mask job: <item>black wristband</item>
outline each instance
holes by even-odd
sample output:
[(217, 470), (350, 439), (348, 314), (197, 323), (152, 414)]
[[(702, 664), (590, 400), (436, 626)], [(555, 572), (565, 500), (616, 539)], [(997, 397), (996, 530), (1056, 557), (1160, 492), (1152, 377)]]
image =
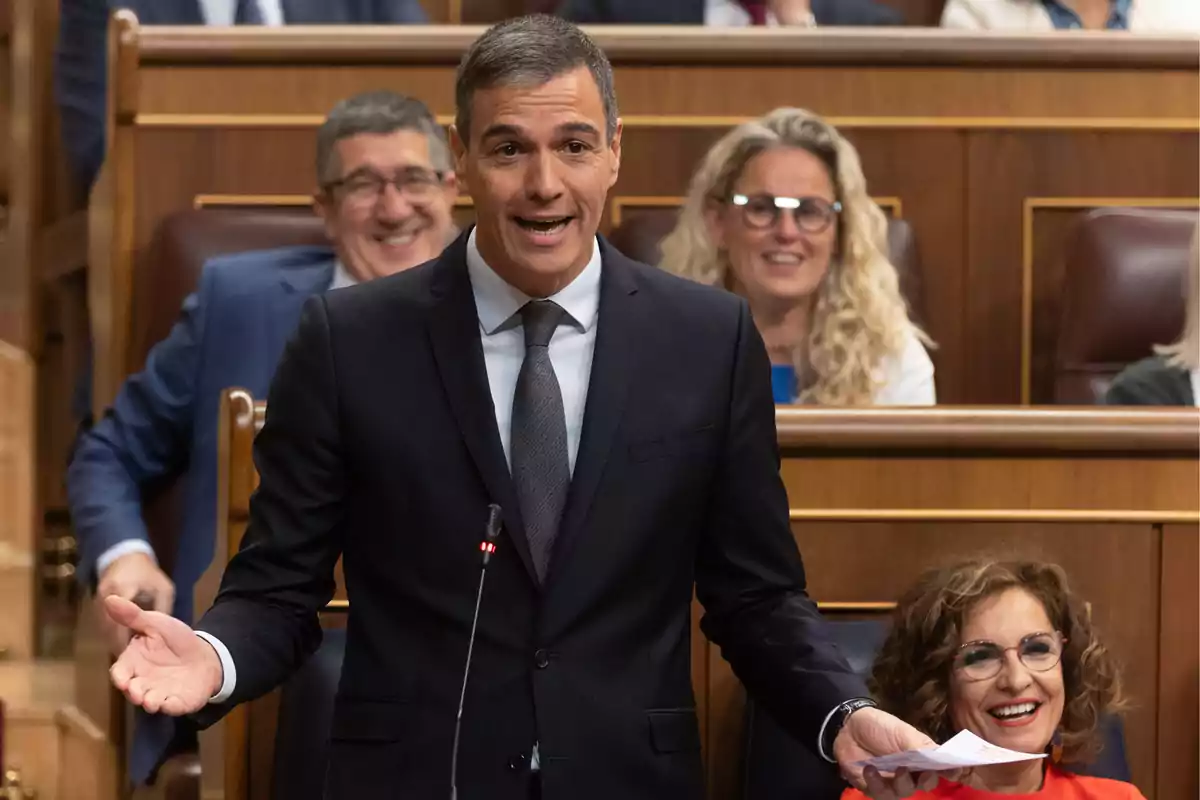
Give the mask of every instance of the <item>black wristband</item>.
[(845, 701), (835, 708), (825, 726), (821, 743), (821, 749), (828, 761), (836, 761), (833, 755), (833, 745), (839, 733), (851, 715), (855, 712), (864, 708), (878, 708), (877, 704), (869, 698), (861, 697)]

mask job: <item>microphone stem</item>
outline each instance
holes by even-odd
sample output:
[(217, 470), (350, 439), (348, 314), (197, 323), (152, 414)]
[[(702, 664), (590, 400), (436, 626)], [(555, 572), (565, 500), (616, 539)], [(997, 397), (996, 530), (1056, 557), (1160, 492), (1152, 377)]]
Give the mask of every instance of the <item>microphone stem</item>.
[(465, 698), (469, 677), (485, 579), (487, 567), (486, 560), (481, 569), (471, 629), (468, 642), (468, 648), (455, 725), (452, 752), (451, 800), (457, 800), (457, 765), (462, 716), (465, 703)]

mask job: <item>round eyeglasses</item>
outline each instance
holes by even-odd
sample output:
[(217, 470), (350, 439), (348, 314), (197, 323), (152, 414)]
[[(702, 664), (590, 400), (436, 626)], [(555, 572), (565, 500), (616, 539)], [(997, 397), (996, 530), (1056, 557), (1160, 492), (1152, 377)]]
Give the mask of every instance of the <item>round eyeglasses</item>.
[(984, 640), (968, 642), (960, 646), (954, 660), (954, 669), (969, 681), (987, 680), (999, 674), (1003, 668), (1006, 653), (1011, 650), (1016, 652), (1021, 663), (1028, 669), (1035, 672), (1046, 672), (1060, 663), (1064, 644), (1068, 641), (1057, 632), (1031, 634), (1023, 638), (1017, 646), (1004, 648), (993, 642)]
[(739, 208), (746, 226), (758, 230), (773, 228), (778, 222), (783, 211), (790, 211), (799, 230), (814, 234), (820, 233), (828, 228), (843, 208), (841, 203), (817, 197), (791, 197), (762, 194), (755, 195), (733, 194), (729, 201), (732, 206)]

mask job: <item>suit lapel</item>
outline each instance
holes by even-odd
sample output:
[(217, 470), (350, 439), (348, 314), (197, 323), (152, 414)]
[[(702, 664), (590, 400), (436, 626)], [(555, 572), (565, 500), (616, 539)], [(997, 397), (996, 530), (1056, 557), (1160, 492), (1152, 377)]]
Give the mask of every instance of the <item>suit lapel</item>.
[(438, 371), (451, 407), (470, 453), (490, 496), (503, 510), (504, 528), (534, 584), (539, 584), (528, 547), (515, 491), (500, 439), (483, 355), (478, 315), (466, 266), (466, 246), (468, 233), (464, 232), (446, 250), (433, 268), (432, 289), (435, 305), (430, 315), (429, 330)]
[(547, 580), (548, 585), (555, 581), (576, 545), (596, 494), (623, 412), (643, 330), (644, 303), (639, 302), (635, 277), (627, 259), (601, 238), (602, 270), (596, 340), (586, 399), (584, 419), (574, 473)]
[(272, 313), (263, 315), (268, 354), (281, 354), (299, 319), (304, 302), (313, 295), (325, 291), (331, 284), (335, 267), (335, 260), (331, 255), (328, 260), (317, 262), (309, 266), (280, 269), (279, 291), (272, 302)]

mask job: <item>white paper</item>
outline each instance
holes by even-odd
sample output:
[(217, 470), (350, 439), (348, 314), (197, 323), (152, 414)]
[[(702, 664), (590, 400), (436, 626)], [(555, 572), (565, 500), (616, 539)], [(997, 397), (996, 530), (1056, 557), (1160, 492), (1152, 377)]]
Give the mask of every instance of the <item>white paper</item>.
[(882, 772), (893, 773), (902, 768), (911, 771), (939, 771), (1024, 761), (1045, 758), (1045, 754), (1031, 754), (1011, 750), (991, 744), (967, 730), (963, 730), (941, 746), (909, 751), (877, 757), (857, 762), (855, 766), (873, 766)]

